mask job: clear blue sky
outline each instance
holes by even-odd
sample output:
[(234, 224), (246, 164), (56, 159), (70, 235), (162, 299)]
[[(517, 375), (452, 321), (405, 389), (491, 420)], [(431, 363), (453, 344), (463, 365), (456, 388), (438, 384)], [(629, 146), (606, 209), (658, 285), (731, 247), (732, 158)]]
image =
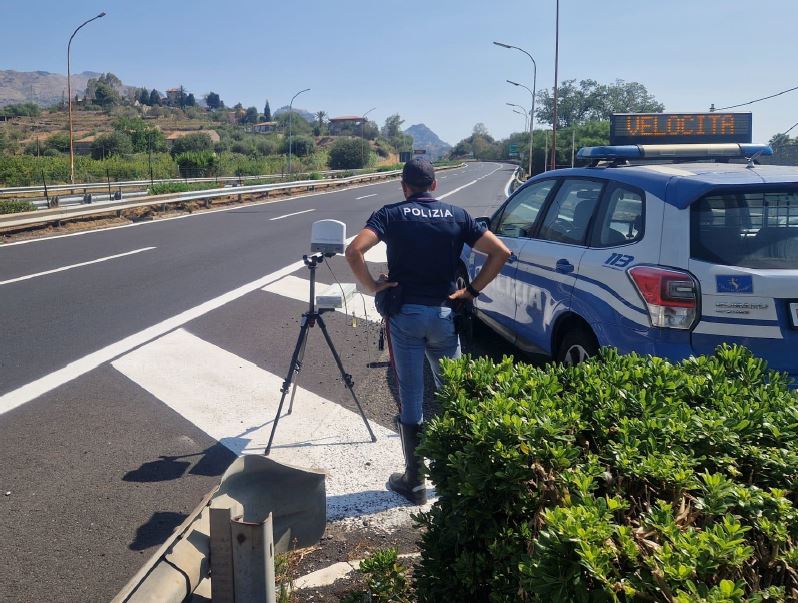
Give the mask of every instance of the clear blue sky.
[[(311, 111), (324, 110), (330, 115), (361, 114), (376, 105), (369, 117), (381, 124), (388, 115), (399, 112), (407, 126), (423, 121), (451, 145), (469, 134), (476, 122), (484, 122), (496, 138), (522, 128), (522, 119), (503, 103), (528, 104), (528, 92), (505, 83), (508, 77), (531, 85), (531, 63), (525, 55), (490, 44), (495, 39), (526, 48), (538, 61), (538, 89), (553, 86), (554, 0), (386, 2), (343, 0), (297, 0), (293, 2), (128, 0), (29, 0), (25, 2), (4, 1), (0, 31), (0, 68), (65, 73), (66, 41), (76, 25), (104, 9), (109, 15), (83, 28), (73, 43), (73, 71), (113, 72), (126, 83), (164, 90), (181, 84), (199, 96), (213, 89), (228, 104), (256, 105), (261, 111), (267, 97), (273, 110), (287, 103), (295, 91), (312, 87), (296, 104)], [(794, 0), (603, 0), (561, 0), (560, 80), (591, 78), (605, 83), (619, 78), (643, 83), (671, 111), (696, 111), (743, 102), (797, 85), (798, 3)], [(798, 121), (798, 91), (754, 106), (754, 141), (764, 141)]]

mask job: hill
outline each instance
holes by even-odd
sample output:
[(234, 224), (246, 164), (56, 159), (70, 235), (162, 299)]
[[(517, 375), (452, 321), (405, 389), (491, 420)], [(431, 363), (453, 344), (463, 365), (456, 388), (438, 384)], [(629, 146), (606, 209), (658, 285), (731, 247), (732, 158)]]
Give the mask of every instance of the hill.
[[(12, 70), (0, 70), (0, 106), (24, 102), (34, 102), (43, 106), (49, 106), (61, 102), (62, 95), (66, 96), (67, 84), (67, 75), (52, 73), (46, 71), (20, 72)], [(76, 92), (82, 96), (89, 79), (98, 77), (102, 74), (88, 71), (77, 74), (72, 74), (72, 84), (73, 96)], [(124, 91), (133, 87), (123, 86)]]
[(403, 132), (412, 137), (414, 142), (413, 149), (426, 149), (428, 157), (432, 160), (437, 160), (449, 152), (452, 146), (442, 140), (429, 128), (424, 123), (412, 125)]
[[(305, 109), (301, 109), (293, 106), (292, 110), (293, 112), (302, 116), (306, 120), (312, 124), (315, 123), (316, 119), (315, 115), (309, 111)], [(283, 106), (273, 112), (274, 116), (278, 115), (282, 113), (288, 112), (290, 106)]]

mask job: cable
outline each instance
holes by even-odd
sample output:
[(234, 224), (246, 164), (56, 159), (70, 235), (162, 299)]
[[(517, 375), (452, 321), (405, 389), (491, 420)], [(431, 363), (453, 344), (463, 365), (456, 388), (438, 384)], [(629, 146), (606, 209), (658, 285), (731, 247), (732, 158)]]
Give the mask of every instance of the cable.
[[(342, 299), (344, 306), (344, 313), (348, 315), (348, 310), (346, 296), (342, 286), (335, 275), (330, 265), (329, 261), (325, 263), (326, 265), (336, 283), (337, 283), (342, 294)], [(352, 318), (355, 318), (354, 313)]]
[(730, 109), (741, 107), (756, 103), (761, 101), (770, 99), (793, 91), (798, 90), (798, 86), (764, 97), (757, 99), (744, 103), (739, 104), (725, 107), (714, 110), (717, 111), (724, 111)]
[[(372, 359), (370, 342), (370, 338), (373, 334), (371, 328), (370, 322), (368, 318), (367, 306), (365, 297), (362, 292), (358, 291), (361, 297), (363, 303), (364, 315), (363, 319), (366, 324), (366, 334), (367, 338), (366, 349), (368, 365), (372, 365)], [(344, 311), (348, 316), (348, 310), (345, 293), (342, 286), (331, 267), (329, 262), (325, 262), (329, 271), (341, 291), (344, 305)], [(356, 316), (353, 308), (353, 322), (352, 326), (356, 328)]]

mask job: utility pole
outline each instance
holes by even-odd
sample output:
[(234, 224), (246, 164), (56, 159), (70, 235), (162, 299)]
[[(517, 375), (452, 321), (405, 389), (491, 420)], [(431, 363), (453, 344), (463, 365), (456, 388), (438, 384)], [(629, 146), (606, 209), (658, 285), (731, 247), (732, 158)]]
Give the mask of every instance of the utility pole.
[(560, 4), (559, 0), (556, 0), (556, 15), (555, 38), (555, 74), (553, 96), (553, 113), (552, 136), (552, 169), (556, 169), (556, 141), (557, 119), (558, 82), (558, 64), (559, 42), (559, 8)]

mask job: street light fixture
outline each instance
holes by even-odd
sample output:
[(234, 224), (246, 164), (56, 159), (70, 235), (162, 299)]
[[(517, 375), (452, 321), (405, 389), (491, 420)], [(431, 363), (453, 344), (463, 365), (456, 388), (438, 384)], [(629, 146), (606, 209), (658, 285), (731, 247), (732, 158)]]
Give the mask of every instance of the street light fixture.
[(536, 62), (533, 56), (525, 50), (516, 46), (511, 45), (500, 42), (494, 41), (493, 44), (504, 48), (517, 50), (527, 55), (532, 62), (533, 66), (533, 87), (531, 92), (532, 96), (532, 105), (530, 113), (530, 121), (529, 125), (530, 139), (529, 176), (531, 177), (533, 168), (533, 136), (535, 113), (536, 80)]
[(506, 82), (515, 86), (524, 88), (529, 92), (532, 98), (532, 108), (530, 112), (530, 147), (529, 170), (529, 174), (530, 178), (533, 174), (532, 173), (533, 162), (532, 160), (533, 150), (532, 146), (533, 140), (533, 127), (532, 123), (534, 120), (535, 92), (524, 85), (510, 80), (506, 80)]
[(79, 30), (92, 21), (104, 17), (107, 13), (101, 12), (100, 14), (86, 21), (76, 28), (69, 39), (67, 57), (67, 70), (68, 74), (67, 81), (69, 131), (70, 147), (70, 183), (74, 185), (74, 157), (73, 134), (72, 107), (71, 82), (71, 44), (72, 40)]
[(528, 130), (528, 114), (525, 108), (519, 105), (512, 103), (506, 102), (505, 104), (509, 106), (514, 107), (521, 110), (521, 111), (514, 109), (512, 110), (516, 113), (518, 113), (524, 116), (525, 122), (524, 131)]
[(377, 109), (374, 107), (364, 113), (362, 117), (361, 130), (361, 163), (365, 168), (365, 164), (364, 151), (365, 141), (364, 130), (367, 119), (366, 119), (368, 114)]
[(291, 168), (292, 144), (292, 116), (293, 112), (292, 108), (294, 100), (301, 94), (310, 90), (309, 88), (298, 91), (292, 98), (289, 104), (289, 138), (288, 161), (287, 169), (289, 176), (292, 174)]

